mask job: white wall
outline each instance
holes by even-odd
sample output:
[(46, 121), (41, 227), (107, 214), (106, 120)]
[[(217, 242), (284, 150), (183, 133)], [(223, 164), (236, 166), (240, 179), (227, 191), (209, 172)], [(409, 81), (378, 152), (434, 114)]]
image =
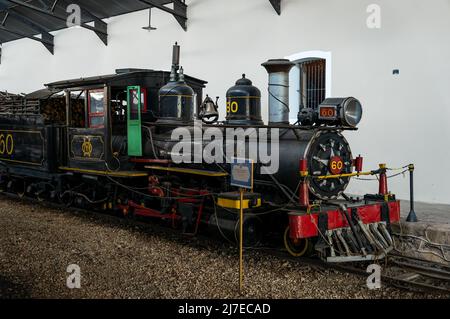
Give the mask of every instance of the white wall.
[[(448, 164), (450, 157), (450, 64), (448, 60), (450, 56), (450, 0), (282, 0), (282, 16), (277, 16), (267, 0), (192, 0), (188, 2), (188, 32), (184, 32), (171, 15), (153, 9), (152, 23), (159, 29), (150, 33), (140, 28), (148, 24), (147, 11), (140, 12), (109, 19), (109, 45), (105, 47), (93, 32), (78, 28), (56, 32), (54, 57), (39, 43), (26, 39), (4, 44), (2, 62), (0, 66), (0, 88), (15, 92), (28, 92), (41, 88), (44, 83), (65, 79), (111, 73), (115, 68), (130, 67), (169, 69), (171, 61), (171, 46), (177, 40), (182, 46), (182, 63), (187, 73), (210, 81), (206, 92), (212, 96), (221, 95), (221, 112), (224, 113), (224, 94), (244, 72), (264, 94), (263, 101), (267, 101), (267, 76), (260, 64), (270, 58), (284, 57), (304, 51), (318, 50), (332, 53), (332, 74), (333, 96), (355, 96), (363, 102), (364, 116), (358, 132), (346, 134), (355, 154), (365, 155), (365, 169), (376, 168), (378, 163), (387, 162), (389, 166), (395, 167), (412, 162), (416, 164), (416, 199), (422, 201), (450, 203), (450, 169)], [(380, 4), (382, 11), (382, 29), (368, 29), (366, 7), (372, 3)], [(402, 198), (408, 198), (408, 179), (390, 180), (390, 189)], [(353, 182), (349, 190), (355, 193), (376, 192), (376, 183)], [(400, 75), (392, 76), (392, 69), (400, 69)], [(264, 105), (263, 113), (266, 119), (267, 113)]]

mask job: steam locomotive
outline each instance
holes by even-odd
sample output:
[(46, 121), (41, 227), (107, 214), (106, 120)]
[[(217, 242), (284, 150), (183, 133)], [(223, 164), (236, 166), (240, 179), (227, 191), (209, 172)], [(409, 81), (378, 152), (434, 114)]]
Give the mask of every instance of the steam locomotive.
[[(316, 109), (304, 108), (300, 110), (297, 124), (289, 124), (289, 71), (294, 65), (286, 59), (270, 60), (263, 64), (269, 75), (269, 124), (264, 124), (261, 115), (261, 93), (244, 74), (226, 94), (227, 113), (225, 121), (219, 121), (218, 103), (208, 96), (203, 100), (203, 90), (207, 82), (184, 74), (179, 62), (181, 48), (175, 43), (171, 72), (142, 69), (119, 69), (115, 74), (50, 83), (44, 89), (25, 96), (0, 92), (0, 191), (45, 201), (57, 201), (70, 206), (114, 212), (130, 218), (156, 219), (189, 235), (205, 232), (213, 233), (232, 243), (239, 239), (238, 228), (241, 200), (236, 188), (230, 185), (231, 163), (237, 158), (250, 158), (254, 163), (253, 187), (244, 194), (244, 244), (249, 247), (276, 238), (283, 239), (287, 251), (294, 256), (316, 254), (328, 262), (339, 262), (378, 259), (393, 249), (390, 224), (400, 221), (400, 204), (387, 188), (386, 169), (384, 165), (369, 172), (362, 172), (362, 157), (353, 157), (350, 146), (343, 134), (346, 130), (355, 130), (362, 117), (362, 106), (356, 98), (327, 98)], [(362, 174), (379, 175), (380, 183), (378, 193), (353, 199), (344, 193), (351, 178)]]

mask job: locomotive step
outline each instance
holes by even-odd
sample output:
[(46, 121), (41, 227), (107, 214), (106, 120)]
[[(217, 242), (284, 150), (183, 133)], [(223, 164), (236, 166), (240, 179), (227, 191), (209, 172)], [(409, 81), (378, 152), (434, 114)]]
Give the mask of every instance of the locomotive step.
[(77, 168), (63, 167), (59, 167), (60, 170), (72, 172), (84, 174), (89, 174), (103, 176), (118, 177), (127, 178), (140, 177), (144, 177), (148, 176), (148, 172), (130, 171), (116, 171), (118, 172), (112, 171), (93, 170)]
[(151, 166), (145, 166), (146, 169), (158, 170), (163, 171), (181, 173), (204, 176), (215, 177), (224, 177), (228, 176), (228, 173), (224, 172), (216, 171), (203, 170), (199, 169), (194, 169), (178, 167), (173, 167)]

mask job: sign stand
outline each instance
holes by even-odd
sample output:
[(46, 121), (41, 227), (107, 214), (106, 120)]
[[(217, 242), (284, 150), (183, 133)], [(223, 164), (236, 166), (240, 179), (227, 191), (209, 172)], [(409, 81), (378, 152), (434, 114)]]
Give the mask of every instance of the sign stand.
[(243, 246), (244, 206), (244, 195), (245, 189), (253, 190), (253, 178), (254, 164), (253, 160), (249, 159), (241, 159), (233, 158), (231, 165), (231, 180), (230, 182), (231, 186), (235, 186), (239, 187), (240, 198), (240, 202), (239, 209), (240, 207), (239, 220), (239, 287), (239, 292), (242, 294), (243, 289), (244, 273)]
[(239, 216), (240, 224), (240, 234), (239, 239), (240, 237), (240, 260), (239, 277), (240, 281), (239, 288), (239, 292), (242, 293), (243, 285), (243, 278), (244, 274), (243, 263), (243, 222), (244, 216), (243, 211), (243, 207), (244, 189), (240, 187), (240, 218)]

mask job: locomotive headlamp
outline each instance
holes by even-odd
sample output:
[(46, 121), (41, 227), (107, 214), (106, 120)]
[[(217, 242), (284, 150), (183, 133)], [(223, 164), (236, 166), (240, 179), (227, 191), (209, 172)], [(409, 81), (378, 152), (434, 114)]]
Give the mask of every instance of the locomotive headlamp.
[(363, 113), (361, 104), (357, 99), (353, 98), (349, 98), (344, 101), (344, 102), (341, 109), (342, 117), (343, 122), (347, 125), (350, 126), (355, 127), (358, 125), (362, 118), (362, 113)]
[(356, 99), (352, 97), (346, 98), (329, 98), (323, 101), (321, 105), (319, 105), (318, 110), (318, 116), (319, 122), (323, 123), (338, 124), (345, 126), (356, 127), (361, 120), (363, 114), (361, 103)]

